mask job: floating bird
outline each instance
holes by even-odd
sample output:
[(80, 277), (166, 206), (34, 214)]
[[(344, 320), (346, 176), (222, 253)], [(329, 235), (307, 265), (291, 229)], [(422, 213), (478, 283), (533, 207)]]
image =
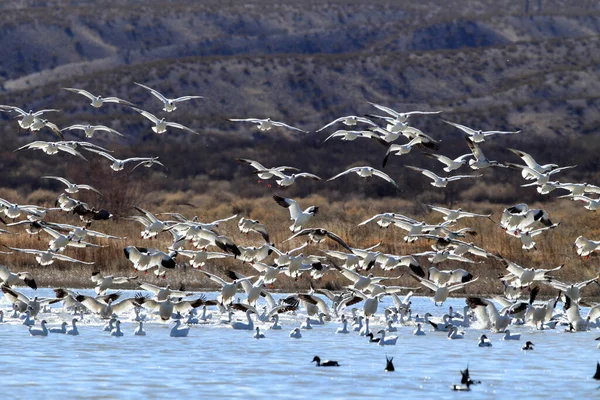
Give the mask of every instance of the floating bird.
[(170, 337), (187, 337), (191, 328), (188, 326), (182, 327), (181, 324), (181, 320), (177, 319), (175, 322), (175, 325), (171, 328), (170, 333)]
[(259, 327), (256, 327), (256, 331), (254, 335), (253, 334), (253, 338), (258, 339), (264, 339), (265, 337), (264, 333), (261, 333)]
[(492, 347), (492, 343), (491, 342), (485, 334), (482, 334), (479, 339), (478, 347)]
[(289, 337), (292, 338), (298, 339), (302, 338), (302, 336), (301, 332), (299, 328), (295, 328), (289, 333)]
[(315, 355), (312, 361), (312, 362), (316, 362), (316, 366), (319, 367), (338, 367), (340, 366), (338, 362), (336, 361), (324, 360), (326, 361), (321, 361), (320, 357), (316, 356)]
[(453, 385), (452, 384), (451, 389), (455, 391), (470, 391), (470, 386), (474, 384), (479, 384), (482, 382), (478, 381), (475, 381), (471, 380), (469, 373), (469, 369), (468, 367), (463, 371), (461, 371), (462, 378), (461, 379), (461, 384), (459, 385)]
[(47, 321), (42, 319), (41, 324), (41, 328), (39, 329), (34, 328), (31, 326), (29, 326), (29, 330), (30, 336), (41, 336), (43, 337), (48, 336), (48, 330), (46, 327)]
[(395, 371), (395, 369), (392, 360), (393, 362), (393, 357), (388, 357), (386, 354), (386, 366), (384, 370), (384, 372), (391, 372)]
[(134, 82), (137, 85), (146, 89), (163, 103), (163, 111), (172, 112), (177, 109), (177, 103), (194, 99), (202, 99), (205, 97), (196, 95), (192, 96), (183, 96), (176, 98), (171, 99), (164, 96), (158, 91), (140, 83)]
[(531, 341), (527, 341), (525, 345), (520, 349), (523, 351), (527, 351), (534, 350), (534, 345)]

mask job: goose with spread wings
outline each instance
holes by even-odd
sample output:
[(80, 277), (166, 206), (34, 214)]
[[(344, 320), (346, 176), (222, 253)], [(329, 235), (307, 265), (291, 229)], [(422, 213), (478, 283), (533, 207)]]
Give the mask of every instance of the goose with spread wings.
[(382, 163), (382, 167), (386, 166), (391, 155), (395, 155), (397, 156), (409, 154), (413, 147), (420, 147), (425, 149), (436, 150), (438, 146), (434, 143), (429, 141), (422, 136), (416, 136), (407, 143), (403, 144), (391, 144), (388, 149)]
[(455, 181), (466, 178), (477, 178), (483, 175), (458, 175), (447, 177), (441, 177), (431, 171), (413, 166), (409, 165), (406, 165), (407, 168), (417, 171), (429, 178), (432, 179), (431, 185), (437, 187), (446, 187), (449, 182)]
[(262, 236), (266, 243), (270, 243), (269, 236), (266, 225), (261, 223), (257, 220), (255, 220), (248, 218), (242, 217), (238, 222), (238, 227), (241, 233), (247, 234), (251, 231), (258, 233)]
[(95, 108), (100, 108), (105, 103), (116, 103), (130, 106), (134, 107), (134, 104), (128, 101), (121, 99), (117, 97), (103, 97), (99, 95), (97, 96), (87, 91), (82, 89), (72, 88), (62, 88), (65, 90), (84, 96), (90, 100), (92, 100), (90, 104)]
[(488, 131), (476, 130), (465, 126), (460, 124), (454, 123), (446, 120), (442, 120), (446, 123), (459, 129), (467, 134), (467, 138), (474, 143), (480, 143), (485, 141), (485, 138), (494, 135), (517, 134), (521, 132), (520, 130), (516, 131)]
[(150, 129), (159, 135), (166, 132), (168, 127), (170, 127), (186, 131), (194, 134), (199, 135), (199, 133), (181, 124), (173, 122), (166, 121), (166, 118), (159, 118), (147, 111), (135, 107), (131, 107), (136, 111), (149, 120), (155, 125)]
[[(40, 150), (49, 155), (55, 155), (61, 151), (78, 157), (86, 161), (88, 161), (83, 155), (72, 147), (66, 144), (66, 142), (55, 142), (37, 141), (33, 142), (25, 145), (13, 151), (19, 151), (27, 149)], [(91, 151), (93, 149), (87, 149)]]
[(340, 122), (347, 126), (355, 126), (359, 123), (364, 123), (375, 127), (378, 125), (368, 119), (368, 118), (363, 117), (350, 115), (352, 116), (348, 116), (340, 117), (330, 122), (321, 128), (315, 131), (319, 132), (339, 122)]
[(64, 139), (64, 137), (61, 131), (56, 124), (55, 124), (51, 122), (46, 119), (36, 118), (38, 119), (35, 119), (34, 123), (29, 126), (29, 130), (33, 133), (35, 133), (39, 131), (44, 128), (48, 128), (53, 131), (53, 133), (57, 135), (60, 139)]
[(282, 172), (277, 168), (273, 168), (262, 171), (256, 171), (255, 173), (261, 176), (262, 174), (269, 173), (276, 179), (277, 184), (281, 187), (285, 187), (290, 186), (295, 183), (296, 178), (305, 178), (310, 179), (314, 181), (321, 181), (322, 179), (318, 176), (311, 173), (304, 172), (300, 173), (292, 173), (291, 175), (287, 175)]
[(367, 166), (360, 167), (354, 167), (340, 173), (331, 178), (328, 179), (329, 182), (342, 176), (353, 172), (363, 178), (368, 178), (374, 176), (381, 178), (397, 187), (399, 187), (394, 180), (388, 175), (381, 171), (371, 167)]
[(277, 127), (281, 127), (300, 132), (304, 133), (308, 133), (308, 131), (303, 130), (299, 128), (286, 124), (282, 122), (274, 121), (269, 118), (264, 119), (254, 118), (238, 119), (234, 119), (230, 118), (229, 120), (233, 122), (248, 122), (256, 124), (260, 131), (267, 131), (271, 129), (275, 126)]
[(289, 198), (284, 198), (277, 195), (272, 195), (275, 202), (281, 206), (288, 209), (290, 214), (290, 218), (294, 223), (288, 228), (293, 232), (297, 232), (302, 229), (302, 226), (308, 223), (319, 211), (319, 207), (315, 206), (311, 206), (302, 211), (297, 201)]
[(283, 172), (289, 170), (298, 172), (301, 171), (297, 168), (288, 166), (284, 166), (269, 168), (264, 167), (263, 165), (258, 162), (253, 160), (240, 158), (236, 158), (236, 161), (240, 162), (240, 163), (249, 165), (256, 170), (256, 173), (260, 179), (266, 180), (271, 179), (274, 175), (271, 171)]
[(327, 237), (333, 240), (339, 244), (343, 247), (352, 252), (352, 249), (337, 235), (325, 229), (321, 228), (307, 228), (296, 233), (284, 241), (288, 241), (297, 237), (304, 236), (308, 235), (309, 238), (312, 242), (319, 243), (325, 240)]
[(237, 288), (243, 280), (248, 280), (253, 278), (256, 276), (249, 276), (239, 279), (235, 279), (231, 282), (228, 282), (221, 278), (217, 276), (206, 271), (199, 271), (202, 273), (212, 281), (221, 286), (219, 297), (218, 295), (218, 301), (222, 304), (228, 304), (232, 302), (237, 292)]
[(442, 113), (442, 111), (416, 111), (402, 112), (398, 112), (389, 107), (377, 104), (372, 102), (367, 102), (372, 106), (386, 113), (391, 116), (395, 120), (401, 122), (407, 122), (410, 116), (417, 115), (434, 115)]
[(482, 169), (494, 166), (497, 167), (508, 168), (506, 166), (498, 162), (499, 161), (488, 160), (478, 143), (471, 141), (467, 135), (467, 144), (472, 152), (473, 158), (468, 161), (470, 168), (475, 170)]
[(440, 307), (443, 303), (448, 297), (450, 293), (461, 289), (465, 287), (465, 286), (478, 280), (478, 278), (473, 279), (467, 282), (460, 283), (448, 286), (447, 284), (442, 285), (438, 285), (432, 281), (424, 278), (412, 272), (409, 274), (424, 286), (434, 291), (433, 301), (436, 306), (440, 303)]
[(78, 260), (58, 253), (51, 250), (44, 250), (28, 249), (8, 247), (11, 250), (24, 253), (29, 254), (35, 255), (37, 262), (41, 265), (51, 265), (56, 260), (68, 262), (80, 263), (93, 266), (94, 262), (87, 262)]
[(503, 264), (509, 273), (501, 279), (511, 281), (511, 285), (523, 287), (530, 286), (535, 281), (542, 281), (548, 279), (547, 273), (548, 273), (560, 270), (564, 265), (564, 264), (552, 269), (543, 269), (525, 268), (499, 255), (498, 258)]
[(108, 127), (103, 125), (79, 124), (73, 124), (60, 130), (63, 131), (80, 130), (84, 132), (85, 136), (88, 138), (92, 138), (96, 132), (106, 132), (118, 135), (119, 136), (124, 137), (124, 135), (114, 129)]
[(203, 96), (193, 95), (182, 96), (175, 98), (168, 98), (163, 95), (158, 91), (140, 83), (134, 82), (137, 85), (149, 91), (154, 96), (158, 99), (163, 103), (163, 111), (170, 112), (174, 112), (177, 108), (177, 103), (179, 103), (195, 99), (203, 99)]
[(428, 205), (431, 210), (439, 212), (444, 214), (443, 221), (456, 222), (458, 219), (465, 218), (483, 217), (487, 218), (491, 217), (491, 214), (485, 214), (487, 215), (473, 213), (464, 211), (460, 208), (454, 210), (438, 206)]
[(124, 159), (119, 159), (114, 157), (106, 152), (97, 149), (91, 148), (84, 148), (91, 152), (93, 152), (102, 156), (113, 162), (110, 167), (114, 171), (119, 171), (123, 170), (126, 164), (130, 162), (148, 162), (152, 161), (156, 159), (156, 157), (135, 157)]
[(105, 276), (99, 271), (94, 271), (91, 276), (91, 280), (95, 285), (95, 291), (97, 295), (103, 295), (109, 289), (114, 285), (121, 284), (125, 284), (133, 281), (137, 279), (137, 276), (129, 277), (116, 277), (112, 275)]
[(473, 157), (473, 153), (468, 153), (460, 156), (456, 158), (452, 159), (449, 157), (443, 155), (430, 153), (424, 153), (423, 155), (428, 158), (435, 159), (446, 166), (442, 169), (448, 173), (458, 169), (463, 166), (467, 162), (469, 158)]
[(32, 274), (28, 272), (24, 272), (14, 273), (9, 270), (7, 266), (3, 265), (0, 265), (0, 280), (4, 284), (10, 287), (18, 285), (22, 283), (35, 290), (37, 289), (37, 285), (35, 280)]
[(72, 194), (77, 193), (80, 189), (92, 191), (102, 196), (101, 192), (89, 185), (85, 184), (74, 184), (70, 182), (66, 179), (61, 177), (55, 176), (42, 176), (41, 179), (49, 179), (58, 181), (66, 185), (65, 192)]
[(48, 112), (61, 112), (57, 109), (44, 109), (36, 111), (31, 110), (27, 112), (20, 108), (15, 106), (0, 105), (0, 111), (11, 112), (11, 111), (17, 113), (22, 118), (18, 120), (19, 126), (23, 129), (29, 129), (36, 121), (40, 119), (41, 115)]

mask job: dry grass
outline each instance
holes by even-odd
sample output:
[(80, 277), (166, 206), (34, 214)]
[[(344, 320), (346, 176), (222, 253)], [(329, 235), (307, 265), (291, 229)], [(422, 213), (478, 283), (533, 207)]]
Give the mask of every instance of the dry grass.
[[(543, 207), (549, 212), (553, 222), (561, 222), (560, 227), (540, 235), (537, 246), (538, 250), (523, 251), (519, 240), (509, 236), (486, 218), (464, 220), (458, 226), (470, 226), (479, 233), (472, 241), (477, 245), (526, 267), (549, 268), (564, 264), (564, 268), (555, 275), (567, 283), (591, 278), (597, 274), (596, 258), (584, 259), (576, 255), (572, 245), (579, 234), (594, 239), (600, 238), (600, 231), (597, 214), (584, 210), (580, 204), (565, 200), (529, 206)], [(123, 255), (123, 247), (133, 245), (166, 249), (171, 242), (169, 233), (162, 233), (158, 239), (146, 240), (139, 239), (140, 225), (130, 221), (120, 219), (106, 222), (95, 222), (92, 229), (128, 238), (123, 240), (96, 240), (104, 248), (69, 249), (64, 253), (78, 259), (96, 262), (93, 266), (57, 262), (47, 267), (38, 266), (32, 257), (19, 254), (2, 256), (4, 262), (16, 271), (28, 270), (33, 273), (41, 286), (91, 287), (91, 271), (100, 270), (103, 274), (126, 275), (137, 274)], [(357, 198), (331, 203), (319, 195), (298, 199), (302, 207), (313, 205), (321, 206), (321, 211), (313, 221), (312, 226), (320, 226), (337, 233), (351, 246), (360, 248), (380, 243), (379, 251), (402, 255), (429, 250), (426, 240), (407, 245), (403, 240), (405, 233), (397, 228), (380, 229), (375, 223), (357, 228), (358, 223), (377, 213), (392, 211), (433, 223), (441, 220), (440, 214), (427, 212), (423, 205), (405, 200), (362, 200)], [(205, 207), (172, 206), (168, 196), (163, 196), (165, 204), (159, 207), (147, 207), (156, 212), (180, 212), (189, 217), (197, 215), (201, 221), (211, 221), (237, 213), (259, 220), (268, 226), (272, 243), (285, 250), (297, 246), (301, 241), (283, 242), (290, 236), (288, 212), (274, 203), (270, 197), (246, 200), (228, 196), (226, 203), (208, 195), (202, 203)], [(501, 292), (502, 286), (497, 278), (506, 272), (498, 261), (489, 259), (480, 264), (469, 265), (447, 262), (437, 265), (443, 269), (464, 268), (480, 278), (477, 282), (466, 287), (465, 293), (489, 294)], [(183, 285), (188, 289), (208, 289), (216, 287), (200, 274), (187, 266), (187, 258), (179, 257), (180, 268), (168, 273), (165, 281), (150, 274), (139, 273), (140, 279), (157, 284)], [(2, 236), (3, 244), (13, 247), (45, 249), (49, 237), (45, 233), (31, 237), (25, 233)], [(235, 220), (220, 226), (219, 232), (229, 236), (240, 245), (259, 245), (263, 242), (258, 234), (243, 235), (238, 230)], [(231, 268), (246, 274), (255, 274), (253, 269), (237, 260), (217, 260), (204, 268), (208, 271), (222, 276), (223, 270)], [(290, 291), (307, 289), (310, 279), (307, 275), (296, 281), (282, 275), (275, 285), (275, 289)], [(494, 219), (499, 219), (503, 206), (484, 203), (455, 204), (472, 212), (493, 213)], [(347, 283), (346, 278), (330, 275), (313, 285), (338, 288)], [(391, 271), (390, 276), (405, 275), (401, 278), (388, 284), (419, 286), (403, 270)], [(329, 243), (325, 245), (310, 245), (305, 252), (320, 255), (320, 249), (336, 246)], [(48, 220), (76, 222), (74, 215), (59, 215)], [(598, 296), (600, 292), (596, 286), (586, 289), (587, 296)], [(551, 295), (552, 291), (544, 287), (542, 294)], [(386, 274), (375, 269), (375, 275)], [(422, 289), (420, 293), (428, 295), (428, 290)], [(422, 260), (423, 265), (427, 266), (427, 260)], [(10, 229), (17, 233), (21, 229)]]

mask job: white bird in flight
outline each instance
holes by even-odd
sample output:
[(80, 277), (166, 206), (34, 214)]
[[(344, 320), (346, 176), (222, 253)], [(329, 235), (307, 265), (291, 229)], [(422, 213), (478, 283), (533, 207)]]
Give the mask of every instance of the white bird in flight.
[(124, 135), (117, 131), (113, 129), (103, 125), (75, 124), (62, 129), (61, 131), (69, 130), (80, 130), (84, 131), (86, 137), (91, 139), (96, 131), (102, 131), (112, 133), (117, 135), (123, 137)]
[(282, 122), (274, 121), (269, 118), (263, 119), (254, 118), (238, 119), (234, 119), (230, 118), (229, 120), (235, 122), (250, 122), (256, 124), (260, 131), (266, 131), (270, 130), (273, 126), (282, 127), (304, 133), (308, 133), (308, 131), (303, 130), (290, 125), (286, 124)]
[(66, 179), (61, 177), (55, 176), (42, 176), (41, 179), (49, 179), (56, 180), (66, 185), (65, 192), (72, 194), (77, 193), (80, 189), (93, 191), (102, 196), (101, 192), (89, 185), (83, 184), (74, 184), (70, 182)]
[(134, 82), (137, 85), (146, 89), (163, 103), (163, 110), (167, 112), (173, 112), (177, 107), (177, 103), (194, 99), (202, 99), (205, 97), (196, 95), (192, 96), (183, 96), (176, 98), (168, 98), (163, 95), (158, 91), (140, 83)]
[(487, 131), (477, 130), (455, 123), (443, 119), (444, 122), (457, 128), (461, 130), (467, 134), (467, 138), (471, 141), (475, 143), (479, 143), (484, 142), (486, 137), (493, 135), (500, 134), (516, 134), (522, 131)]
[(61, 151), (65, 152), (83, 159), (83, 160), (88, 161), (82, 154), (69, 145), (62, 142), (54, 142), (36, 141), (25, 145), (13, 151), (20, 151), (26, 149), (36, 149), (41, 150), (45, 153), (49, 155), (54, 155)]
[(105, 103), (116, 103), (130, 106), (134, 107), (134, 104), (128, 101), (121, 99), (117, 97), (108, 97), (104, 98), (101, 96), (96, 96), (86, 90), (73, 88), (63, 88), (63, 89), (86, 97), (91, 100), (90, 106), (91, 105), (96, 108), (100, 108)]
[(440, 177), (431, 171), (413, 166), (406, 165), (407, 168), (420, 172), (424, 175), (432, 180), (431, 185), (437, 187), (446, 187), (449, 182), (459, 180), (465, 178), (477, 178), (483, 175), (459, 175), (447, 177)]
[(357, 174), (363, 178), (368, 178), (374, 176), (380, 177), (381, 178), (392, 184), (396, 187), (399, 187), (394, 180), (388, 175), (381, 171), (371, 167), (367, 166), (361, 167), (354, 167), (340, 173), (327, 180), (331, 181), (339, 177), (353, 172)]
[(136, 111), (156, 125), (151, 128), (155, 133), (160, 134), (166, 132), (168, 127), (171, 127), (187, 131), (194, 134), (199, 135), (199, 133), (185, 126), (178, 123), (165, 121), (165, 118), (159, 118), (147, 111), (135, 107), (131, 107)]
[(86, 150), (96, 153), (112, 161), (111, 169), (115, 171), (120, 171), (124, 169), (126, 163), (131, 162), (151, 162), (158, 163), (155, 161), (156, 157), (135, 157), (124, 159), (118, 159), (107, 153), (103, 151), (98, 150), (91, 148), (86, 148)]
[(363, 117), (355, 116), (346, 116), (335, 119), (316, 131), (317, 133), (341, 121), (345, 126), (356, 126), (358, 122), (364, 123), (373, 126), (377, 127), (377, 125), (373, 122), (367, 118)]

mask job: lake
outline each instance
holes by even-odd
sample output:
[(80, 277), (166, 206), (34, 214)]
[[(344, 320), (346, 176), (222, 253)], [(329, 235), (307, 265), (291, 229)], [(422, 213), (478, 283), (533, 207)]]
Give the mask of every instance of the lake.
[[(4, 371), (2, 385), (5, 395), (14, 398), (176, 398), (329, 398), (333, 399), (398, 397), (407, 398), (497, 398), (501, 397), (534, 398), (597, 397), (599, 384), (592, 379), (600, 350), (596, 350), (598, 332), (566, 333), (561, 325), (555, 330), (537, 331), (527, 326), (511, 327), (511, 332), (523, 334), (520, 341), (500, 341), (502, 335), (486, 333), (493, 343), (492, 348), (478, 348), (477, 343), (481, 330), (468, 328), (464, 340), (448, 340), (444, 332), (432, 332), (425, 326), (426, 336), (412, 336), (412, 326), (397, 326), (399, 339), (396, 346), (377, 346), (355, 332), (346, 335), (334, 334), (340, 323), (333, 322), (304, 331), (301, 339), (288, 338), (288, 333), (305, 319), (305, 311), (301, 308), (295, 316), (285, 316), (280, 320), (282, 331), (264, 329), (265, 339), (253, 339), (253, 331), (240, 331), (219, 323), (221, 315), (213, 310), (213, 322), (193, 326), (187, 338), (171, 338), (168, 333), (172, 323), (165, 323), (148, 314), (145, 337), (134, 336), (133, 312), (122, 318), (123, 337), (111, 337), (101, 329), (105, 321), (88, 315), (79, 326), (80, 335), (75, 337), (52, 333), (47, 337), (30, 337), (26, 328), (14, 320), (1, 324), (0, 336), (5, 349), (0, 355)], [(465, 299), (451, 298), (441, 307), (434, 307), (430, 298), (412, 297), (413, 315), (428, 312), (440, 317), (450, 304), (461, 313)], [(460, 371), (468, 365), (473, 380), (481, 380), (482, 384), (473, 386), (470, 394), (452, 392), (448, 387), (460, 381)], [(54, 308), (52, 313), (44, 316), (50, 326), (58, 326), (62, 320), (70, 321), (71, 316)], [(315, 355), (340, 362), (340, 368), (318, 368), (311, 361)], [(394, 357), (396, 372), (384, 373), (386, 355)], [(535, 351), (525, 352), (520, 350), (527, 339), (535, 343)], [(37, 296), (53, 296), (49, 289), (38, 289)], [(10, 306), (3, 297), (0, 305), (8, 315)], [(234, 318), (245, 320), (245, 315), (237, 311)], [(124, 291), (124, 297), (133, 296), (134, 291)], [(375, 332), (383, 325), (371, 324)], [(384, 308), (381, 304), (377, 314), (382, 316)], [(387, 297), (383, 306), (392, 305)], [(214, 298), (216, 294), (207, 292), (208, 298)], [(33, 291), (26, 289), (24, 293), (31, 295)], [(81, 290), (85, 294), (94, 294), (88, 290)]]

